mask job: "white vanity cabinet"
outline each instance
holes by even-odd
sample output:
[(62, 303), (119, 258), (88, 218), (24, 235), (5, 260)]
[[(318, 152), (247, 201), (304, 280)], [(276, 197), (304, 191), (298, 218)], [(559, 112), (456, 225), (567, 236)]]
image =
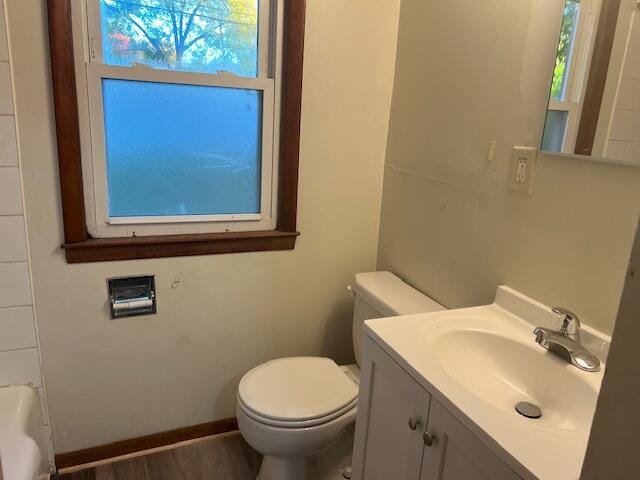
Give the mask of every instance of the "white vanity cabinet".
[(510, 480), (521, 479), (511, 469), (445, 408), (433, 399), (430, 408), (426, 432), (426, 436), (432, 438), (430, 445), (425, 444), (423, 456), (420, 480)]
[(385, 353), (371, 341), (367, 340), (363, 346), (364, 363), (361, 378), (353, 469), (356, 479), (377, 480), (420, 480), (424, 446), (422, 437), (428, 416), (430, 396), (412, 377), (403, 370)]
[(358, 480), (515, 480), (520, 478), (468, 429), (372, 340), (366, 335), (363, 347), (363, 360), (353, 463), (353, 479)]

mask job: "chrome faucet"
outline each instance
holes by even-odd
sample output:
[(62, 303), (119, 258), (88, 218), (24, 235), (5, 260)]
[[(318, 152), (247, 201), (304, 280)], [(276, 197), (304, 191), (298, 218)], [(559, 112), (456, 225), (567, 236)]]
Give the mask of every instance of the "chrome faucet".
[(590, 372), (596, 372), (600, 370), (600, 362), (598, 358), (583, 347), (580, 342), (580, 320), (576, 314), (566, 309), (559, 307), (553, 307), (552, 312), (560, 319), (561, 323), (559, 330), (553, 330), (542, 327), (537, 327), (533, 332), (536, 336), (536, 342), (546, 349), (559, 356), (579, 369)]
[(577, 315), (571, 311), (560, 307), (552, 307), (552, 313), (558, 317), (562, 322), (558, 333), (559, 333), (570, 338), (580, 344), (580, 331), (581, 323)]

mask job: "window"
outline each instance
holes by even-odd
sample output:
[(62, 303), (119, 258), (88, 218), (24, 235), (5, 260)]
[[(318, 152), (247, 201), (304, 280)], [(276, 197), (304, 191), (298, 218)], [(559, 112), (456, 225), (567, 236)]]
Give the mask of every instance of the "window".
[(600, 4), (599, 0), (566, 0), (564, 8), (561, 30), (544, 133), (543, 134), (542, 149), (546, 151), (570, 153), (574, 150), (584, 98), (591, 55), (595, 38), (597, 17)]
[(300, 115), (304, 1), (279, 0), (48, 0), (52, 62), (67, 259), (71, 262), (293, 248), (297, 234), (295, 226)]
[[(76, 69), (79, 81), (80, 105), (87, 104), (84, 114), (88, 128), (80, 138), (85, 144), (85, 198), (91, 210), (87, 212), (89, 234), (98, 237), (108, 237), (275, 229), (272, 199), (277, 144), (273, 140), (276, 119), (275, 96), (280, 76), (268, 74), (278, 58), (269, 58), (270, 48), (261, 48), (262, 42), (270, 43), (273, 22), (268, 0), (85, 0), (86, 29), (76, 29)], [(89, 51), (81, 51), (84, 43)]]

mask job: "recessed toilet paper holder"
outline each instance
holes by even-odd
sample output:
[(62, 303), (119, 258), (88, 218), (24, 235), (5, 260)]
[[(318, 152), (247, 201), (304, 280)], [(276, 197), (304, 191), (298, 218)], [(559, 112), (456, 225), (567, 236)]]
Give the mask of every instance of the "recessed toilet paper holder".
[(108, 279), (108, 288), (111, 318), (115, 319), (136, 316), (156, 314), (156, 308), (155, 281), (154, 276), (137, 276), (135, 277), (121, 277)]

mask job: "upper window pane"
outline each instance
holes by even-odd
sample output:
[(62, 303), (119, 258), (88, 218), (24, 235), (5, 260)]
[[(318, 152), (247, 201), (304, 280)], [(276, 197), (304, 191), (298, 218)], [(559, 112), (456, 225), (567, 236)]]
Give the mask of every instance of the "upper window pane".
[(102, 40), (104, 64), (123, 66), (144, 64), (154, 68), (209, 73), (224, 71), (244, 76), (257, 76), (258, 66), (258, 13), (257, 0), (100, 0)]
[(559, 43), (554, 72), (551, 94), (551, 98), (562, 101), (565, 97), (568, 76), (571, 64), (571, 60), (580, 16), (580, 0), (566, 0), (564, 10)]
[(108, 79), (103, 80), (109, 217), (169, 216), (237, 214), (260, 214), (261, 178), (262, 92), (253, 90)]

